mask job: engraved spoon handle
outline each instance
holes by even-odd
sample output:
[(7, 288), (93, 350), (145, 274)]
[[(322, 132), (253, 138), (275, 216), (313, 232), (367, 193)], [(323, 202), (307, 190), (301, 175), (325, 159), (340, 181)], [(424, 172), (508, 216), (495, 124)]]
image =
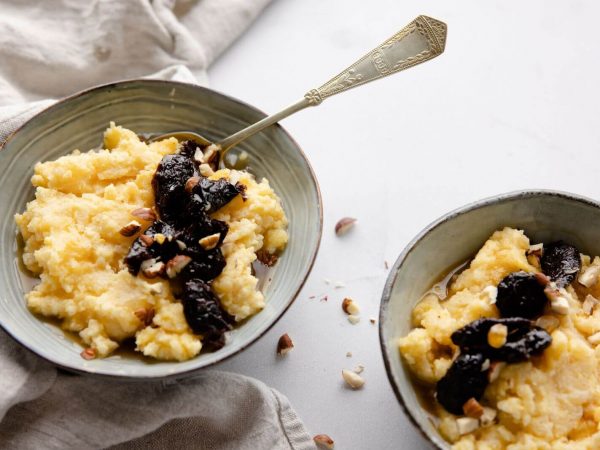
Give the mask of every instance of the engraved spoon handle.
[(319, 88), (308, 91), (302, 99), (279, 112), (269, 116), (254, 124), (228, 137), (217, 143), (224, 152), (244, 139), (292, 114), (309, 106), (317, 106), (326, 98), (345, 91), (349, 89), (398, 72), (427, 61), (443, 53), (445, 46), (447, 30), (446, 24), (436, 19), (421, 15), (416, 18), (412, 22)]

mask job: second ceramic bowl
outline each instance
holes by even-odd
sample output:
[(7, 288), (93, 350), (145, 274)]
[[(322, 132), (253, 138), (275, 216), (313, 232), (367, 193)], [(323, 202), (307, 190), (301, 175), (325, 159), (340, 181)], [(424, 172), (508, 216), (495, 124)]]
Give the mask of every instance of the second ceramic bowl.
[(281, 199), (289, 221), (289, 244), (269, 276), (273, 281), (265, 288), (266, 308), (230, 332), (227, 345), (212, 353), (202, 353), (197, 357), (185, 362), (148, 362), (139, 358), (122, 358), (118, 356), (86, 361), (80, 357), (81, 346), (66, 337), (59, 328), (36, 318), (27, 309), (24, 297), (29, 281), (18, 267), (16, 226), (13, 217), (15, 213), (23, 211), (27, 202), (33, 198), (34, 192), (30, 180), (35, 162), (55, 159), (77, 148), (83, 151), (100, 146), (103, 132), (111, 120), (138, 133), (163, 133), (178, 130), (197, 131), (214, 140), (224, 137), (264, 117), (263, 113), (248, 105), (214, 91), (194, 85), (156, 80), (133, 80), (98, 87), (63, 100), (34, 117), (9, 138), (0, 152), (0, 203), (2, 210), (0, 223), (0, 325), (19, 342), (32, 351), (58, 365), (72, 370), (130, 378), (156, 378), (182, 375), (215, 363), (244, 349), (267, 331), (281, 316), (294, 300), (310, 271), (319, 246), (322, 228), (322, 205), (316, 178), (303, 152), (286, 131), (278, 125), (270, 127), (240, 145), (250, 155), (251, 171), (258, 178), (266, 177)]
[(592, 255), (600, 255), (600, 203), (573, 194), (551, 191), (520, 191), (485, 199), (451, 212), (432, 223), (411, 241), (399, 257), (391, 271), (384, 289), (380, 309), (380, 343), (388, 377), (398, 399), (408, 416), (425, 437), (440, 449), (447, 449), (451, 446), (440, 436), (433, 424), (430, 415), (420, 404), (407, 367), (402, 363), (396, 340), (411, 331), (411, 312), (424, 293), (449, 270), (473, 256), (493, 232), (507, 226), (524, 230), (532, 242), (546, 242), (562, 239), (574, 245), (582, 252)]

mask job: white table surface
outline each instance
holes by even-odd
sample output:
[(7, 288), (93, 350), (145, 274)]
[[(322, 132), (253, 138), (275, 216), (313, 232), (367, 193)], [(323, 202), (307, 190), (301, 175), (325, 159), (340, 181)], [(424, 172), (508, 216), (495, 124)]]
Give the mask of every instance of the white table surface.
[[(328, 433), (340, 449), (415, 449), (428, 447), (403, 414), (385, 375), (376, 328), (367, 318), (377, 316), (381, 293), (387, 274), (383, 261), (393, 261), (413, 236), (434, 219), (455, 207), (490, 195), (526, 188), (552, 188), (600, 199), (597, 177), (600, 164), (600, 56), (597, 29), (600, 4), (593, 0), (509, 2), (505, 1), (389, 0), (281, 0), (273, 3), (250, 29), (210, 70), (211, 86), (271, 113), (301, 97), (310, 88), (316, 87), (421, 13), (444, 20), (450, 28), (445, 54), (430, 62), (325, 101), (317, 108), (304, 111), (282, 122), (308, 155), (320, 182), (324, 205), (324, 231), (320, 252), (307, 284), (287, 313), (261, 340), (242, 353), (217, 367), (255, 377), (286, 394), (312, 434)], [(340, 369), (351, 368), (364, 363), (366, 386), (358, 392), (344, 388)], [(339, 307), (343, 296), (353, 296), (362, 308), (362, 321), (353, 327)], [(355, 229), (341, 240), (333, 234), (334, 223), (345, 215), (360, 219)], [(285, 332), (293, 338), (296, 348), (282, 360), (275, 357), (276, 341)], [(337, 290), (323, 280), (342, 281), (348, 286)], [(309, 299), (310, 295), (329, 294), (327, 303)]]

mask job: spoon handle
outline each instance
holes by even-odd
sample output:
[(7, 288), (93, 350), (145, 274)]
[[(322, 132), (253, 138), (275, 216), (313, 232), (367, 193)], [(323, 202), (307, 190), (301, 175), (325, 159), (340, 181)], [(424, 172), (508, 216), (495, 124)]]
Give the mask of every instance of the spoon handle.
[(317, 89), (312, 89), (306, 93), (302, 99), (279, 112), (269, 116), (254, 124), (226, 138), (217, 144), (225, 151), (242, 140), (296, 112), (309, 106), (317, 106), (326, 98), (377, 79), (396, 73), (429, 60), (443, 53), (445, 46), (447, 30), (446, 24), (436, 19), (420, 15), (405, 27), (340, 73)]

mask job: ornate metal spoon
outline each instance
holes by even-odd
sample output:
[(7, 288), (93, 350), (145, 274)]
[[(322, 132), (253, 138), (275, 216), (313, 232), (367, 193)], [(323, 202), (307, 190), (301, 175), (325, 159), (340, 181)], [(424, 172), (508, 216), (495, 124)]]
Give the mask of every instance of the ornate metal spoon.
[[(220, 153), (220, 167), (226, 166), (224, 157), (228, 150), (242, 141), (269, 126), (309, 106), (317, 106), (326, 98), (371, 81), (396, 73), (434, 58), (444, 52), (447, 32), (447, 24), (435, 19), (421, 15), (397, 33), (320, 87), (307, 92), (302, 99), (280, 111), (257, 122), (214, 144)], [(188, 131), (168, 133), (153, 137), (152, 141), (173, 137), (180, 139), (192, 139), (204, 146), (212, 144), (209, 140), (196, 133)]]

